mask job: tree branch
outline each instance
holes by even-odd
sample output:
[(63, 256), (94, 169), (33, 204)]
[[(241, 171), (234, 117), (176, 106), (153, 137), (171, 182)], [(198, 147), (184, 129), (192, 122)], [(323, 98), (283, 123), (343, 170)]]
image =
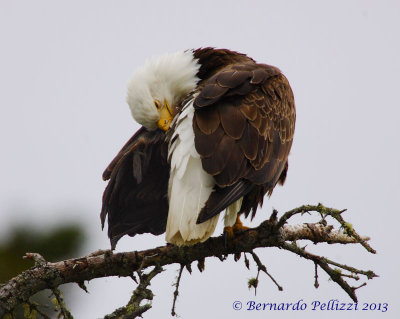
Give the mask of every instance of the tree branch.
[(119, 318), (128, 319), (132, 319), (138, 317), (142, 317), (142, 314), (151, 308), (151, 302), (144, 305), (139, 305), (143, 300), (147, 300), (152, 301), (154, 296), (151, 290), (147, 288), (150, 284), (151, 280), (157, 275), (163, 271), (162, 267), (156, 266), (147, 274), (139, 274), (140, 282), (138, 286), (134, 291), (127, 305), (116, 310), (111, 314), (104, 317), (104, 319), (115, 319)]
[[(237, 256), (244, 252), (252, 253), (254, 249), (262, 247), (276, 247), (288, 250), (302, 257), (310, 260), (327, 272), (329, 276), (345, 290), (353, 300), (356, 300), (355, 288), (347, 284), (343, 277), (355, 277), (351, 274), (365, 275), (369, 279), (377, 276), (371, 271), (364, 271), (332, 261), (324, 257), (314, 255), (297, 246), (295, 240), (310, 240), (315, 243), (323, 242), (332, 244), (337, 243), (344, 244), (359, 243), (372, 253), (376, 253), (368, 244), (369, 237), (360, 237), (349, 223), (345, 222), (341, 215), (342, 211), (325, 207), (320, 204), (316, 206), (305, 205), (285, 213), (278, 221), (276, 210), (272, 214), (270, 219), (263, 222), (257, 227), (235, 234), (227, 244), (223, 235), (192, 246), (179, 247), (171, 245), (164, 246), (142, 251), (115, 253), (111, 251), (99, 251), (84, 257), (71, 259), (53, 263), (46, 262), (43, 257), (37, 254), (27, 254), (27, 258), (35, 259), (35, 266), (7, 282), (0, 289), (0, 317), (11, 312), (17, 305), (29, 300), (30, 296), (44, 289), (49, 289), (53, 290), (62, 284), (74, 282), (82, 285), (83, 281), (110, 276), (128, 276), (132, 277), (134, 272), (139, 272), (139, 277), (143, 269), (154, 266), (158, 269), (166, 265), (178, 263), (190, 269), (191, 262), (198, 261), (200, 265), (204, 264), (204, 259), (213, 256), (225, 260), (224, 256), (231, 254)], [(313, 211), (319, 213), (322, 218), (321, 222), (298, 225), (285, 225), (289, 218), (295, 215)], [(336, 231), (332, 225), (327, 225), (326, 220), (329, 216), (336, 220), (342, 228)], [(332, 269), (330, 265), (349, 271), (350, 275), (341, 274), (337, 269)], [(246, 267), (249, 260), (245, 257)], [(262, 265), (260, 259), (258, 266)], [(144, 279), (140, 278), (142, 284)]]

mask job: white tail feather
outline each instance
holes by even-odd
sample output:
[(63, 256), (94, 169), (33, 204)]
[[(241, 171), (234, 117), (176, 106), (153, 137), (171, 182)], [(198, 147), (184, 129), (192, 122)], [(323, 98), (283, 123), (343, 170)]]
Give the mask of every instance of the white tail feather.
[(226, 212), (224, 218), (224, 226), (227, 227), (231, 227), (235, 224), (237, 217), (239, 211), (240, 211), (243, 199), (243, 197), (241, 197), (241, 198), (226, 208)]

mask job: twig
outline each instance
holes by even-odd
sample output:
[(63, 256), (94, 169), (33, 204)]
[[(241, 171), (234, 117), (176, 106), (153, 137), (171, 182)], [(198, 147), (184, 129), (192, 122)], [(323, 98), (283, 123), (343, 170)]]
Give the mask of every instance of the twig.
[(192, 271), (191, 264), (189, 263), (185, 265), (186, 268), (191, 275), (192, 273)]
[(84, 282), (79, 282), (77, 283), (79, 287), (87, 293), (89, 293), (87, 288)]
[(315, 274), (314, 279), (315, 277), (314, 287), (317, 288), (319, 287), (318, 276), (318, 264), (315, 262), (314, 261), (315, 267)]
[(265, 266), (265, 265), (262, 264), (258, 256), (252, 251), (250, 252), (256, 264), (257, 264), (258, 270), (257, 278), (256, 279), (258, 284), (258, 276), (260, 271), (262, 271), (267, 274), (277, 287), (279, 291), (283, 291), (283, 287), (278, 284), (278, 283), (273, 277), (267, 270)]
[(349, 274), (341, 273), (341, 276), (344, 277), (351, 278), (357, 281), (361, 278), (360, 277), (355, 275)]
[[(323, 257), (318, 256), (308, 252), (304, 249), (301, 248), (294, 243), (288, 244), (290, 243), (283, 243), (281, 247), (286, 250), (293, 252), (304, 258), (314, 261), (314, 263), (321, 267), (330, 277), (333, 281), (340, 285), (342, 288), (350, 297), (354, 302), (357, 302), (357, 298), (355, 294), (355, 290), (359, 288), (352, 287), (343, 279), (340, 271), (331, 268), (329, 265), (333, 263), (333, 262)], [(359, 273), (368, 274), (373, 277), (377, 276), (371, 271), (365, 271), (357, 270), (354, 272)], [(340, 265), (339, 267), (346, 269), (352, 268), (345, 265), (341, 265), (342, 264), (335, 263), (335, 265)]]
[(175, 311), (175, 307), (177, 298), (179, 294), (179, 286), (182, 274), (184, 267), (183, 263), (182, 265), (181, 263), (180, 268), (176, 283), (175, 284), (176, 290), (175, 288), (174, 294), (173, 303), (171, 311), (171, 315), (173, 316), (177, 316), (176, 312)]
[(149, 259), (157, 256), (157, 253), (156, 253), (152, 255), (147, 255), (143, 257), (142, 261), (139, 268), (136, 270), (138, 271), (136, 271), (140, 279), (142, 275), (142, 271), (144, 267), (147, 260), (149, 260)]
[(58, 307), (60, 311), (60, 315), (62, 315), (64, 319), (73, 319), (73, 317), (69, 310), (66, 307), (61, 291), (57, 288), (53, 288), (52, 291), (55, 297), (55, 301), (53, 298), (53, 302), (55, 305), (57, 309)]
[[(199, 271), (202, 272), (204, 271), (205, 267), (205, 258), (202, 258), (198, 259), (198, 261), (197, 266)], [(224, 261), (224, 259), (220, 258), (219, 257), (219, 255), (217, 256), (221, 261)]]
[(24, 255), (26, 256), (23, 256), (23, 259), (29, 259), (34, 261), (35, 265), (35, 267), (41, 267), (46, 266), (47, 262), (42, 255), (41, 255), (37, 253), (29, 253), (29, 252)]
[[(151, 290), (147, 288), (150, 284), (152, 279), (157, 275), (163, 271), (163, 270), (160, 266), (156, 265), (148, 274), (140, 274), (140, 283), (134, 291), (129, 301), (125, 307), (121, 307), (116, 310), (111, 314), (105, 316), (104, 319), (118, 319), (116, 318), (132, 319), (137, 317), (141, 317), (143, 313), (150, 309), (152, 306), (151, 302), (153, 299), (154, 295)], [(150, 302), (143, 305), (140, 305), (143, 300), (149, 300)]]
[(347, 210), (339, 210), (332, 208), (326, 207), (319, 203), (317, 206), (313, 205), (304, 205), (300, 207), (296, 208), (285, 213), (279, 220), (276, 225), (279, 229), (286, 223), (288, 219), (297, 214), (302, 214), (314, 211), (320, 213), (324, 220), (326, 216), (330, 216), (339, 222), (341, 226), (345, 229), (346, 232), (349, 237), (352, 237), (366, 249), (371, 253), (377, 253), (367, 242), (368, 238), (362, 238), (357, 234), (353, 228), (349, 223), (345, 222), (341, 215), (341, 214)]
[(246, 253), (244, 253), (244, 262), (247, 269), (250, 269), (250, 266), (249, 261), (246, 255)]

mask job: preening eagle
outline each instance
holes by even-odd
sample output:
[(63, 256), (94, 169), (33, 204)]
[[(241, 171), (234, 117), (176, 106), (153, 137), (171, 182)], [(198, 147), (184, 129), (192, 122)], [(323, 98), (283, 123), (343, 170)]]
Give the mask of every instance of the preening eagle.
[(101, 215), (102, 227), (108, 213), (108, 234), (113, 249), (121, 236), (148, 233), (158, 235), (166, 232), (166, 241), (176, 245), (190, 245), (207, 240), (214, 232), (220, 213), (225, 210), (224, 222), (227, 231), (241, 227), (239, 215), (254, 217), (258, 205), (262, 205), (265, 194), (270, 195), (277, 183), (283, 184), (288, 170), (288, 156), (292, 143), (295, 125), (295, 108), (293, 94), (287, 79), (278, 68), (264, 64), (260, 64), (243, 54), (224, 49), (202, 48), (160, 56), (150, 60), (142, 67), (136, 70), (128, 87), (127, 101), (134, 119), (142, 126), (126, 144), (103, 173), (103, 179), (109, 181), (104, 193)]

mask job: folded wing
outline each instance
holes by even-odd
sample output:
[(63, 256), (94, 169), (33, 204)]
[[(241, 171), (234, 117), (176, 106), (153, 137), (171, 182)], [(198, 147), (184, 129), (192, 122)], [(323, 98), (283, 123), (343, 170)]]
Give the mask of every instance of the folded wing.
[(243, 197), (243, 203), (240, 213), (248, 215), (251, 209), (254, 217), (258, 204), (262, 204), (263, 196), (271, 192), (279, 180), (283, 184), (287, 169), (287, 159), (292, 143), (295, 124), (295, 108), (293, 94), (287, 79), (277, 68), (267, 65), (251, 62), (243, 64), (233, 64), (220, 71), (204, 82), (200, 92), (194, 102), (195, 112), (193, 123), (196, 150), (201, 156), (203, 169), (214, 177), (217, 187), (201, 212), (198, 218), (198, 223), (204, 222), (239, 199)]
[(103, 174), (103, 180), (110, 180), (103, 194), (103, 204), (101, 214), (102, 227), (104, 227), (106, 216), (108, 216), (108, 234), (113, 249), (120, 238), (125, 235), (133, 236), (143, 233), (150, 233), (157, 235), (164, 233), (168, 214), (168, 191), (169, 165), (167, 161), (167, 145), (164, 141), (164, 134), (161, 130), (149, 131), (143, 126), (125, 145), (107, 168)]

